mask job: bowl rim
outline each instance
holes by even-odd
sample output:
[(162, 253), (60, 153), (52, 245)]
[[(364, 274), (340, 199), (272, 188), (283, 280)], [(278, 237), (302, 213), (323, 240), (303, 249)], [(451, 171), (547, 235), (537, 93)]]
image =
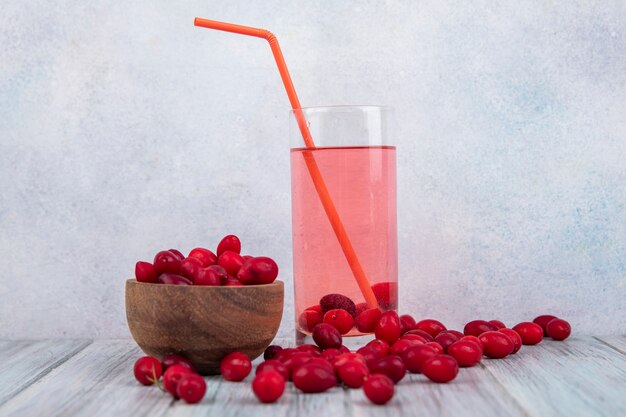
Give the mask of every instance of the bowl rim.
[(191, 288), (200, 289), (198, 288), (219, 289), (231, 289), (254, 288), (271, 287), (280, 286), (284, 286), (284, 282), (278, 279), (268, 284), (245, 285), (237, 286), (225, 286), (221, 285), (217, 286), (201, 285), (180, 285), (170, 284), (152, 283), (140, 282), (135, 279), (126, 279), (126, 285), (155, 286), (162, 287)]

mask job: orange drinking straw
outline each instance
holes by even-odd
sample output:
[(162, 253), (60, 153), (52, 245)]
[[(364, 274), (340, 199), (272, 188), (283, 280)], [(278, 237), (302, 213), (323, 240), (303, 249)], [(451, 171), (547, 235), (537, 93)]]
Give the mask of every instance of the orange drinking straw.
[[(377, 300), (354, 249), (324, 181), (321, 173), (312, 153), (305, 150), (303, 156), (314, 185), (324, 209), (359, 287), (369, 307), (378, 307)], [(277, 39), (274, 34), (267, 30), (205, 19), (196, 17), (193, 25), (207, 28), (266, 39), (269, 43), (290, 102), (306, 147), (312, 149), (316, 148), (309, 129)]]

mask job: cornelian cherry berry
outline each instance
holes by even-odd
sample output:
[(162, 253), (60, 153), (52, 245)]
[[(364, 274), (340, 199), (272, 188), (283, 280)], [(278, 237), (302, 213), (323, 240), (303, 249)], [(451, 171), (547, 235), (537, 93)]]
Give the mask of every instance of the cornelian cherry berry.
[(422, 364), (421, 371), (426, 377), (435, 382), (440, 383), (446, 383), (454, 379), (458, 373), (459, 369), (458, 364), (452, 356), (446, 355), (437, 355), (428, 359)]
[(326, 368), (314, 363), (312, 364), (306, 363), (294, 371), (292, 378), (294, 384), (297, 388), (306, 393), (314, 393), (323, 392), (333, 387), (338, 383), (334, 372), (330, 371)]
[(406, 368), (403, 361), (400, 357), (394, 355), (390, 355), (382, 358), (374, 362), (370, 368), (370, 372), (373, 374), (384, 374), (391, 378), (394, 383), (398, 382), (405, 376), (406, 372)]
[(376, 326), (382, 314), (379, 308), (370, 308), (372, 309), (367, 309), (361, 312), (357, 315), (355, 320), (356, 324), (357, 330), (363, 333), (370, 333), (374, 332)]
[(319, 347), (315, 345), (311, 344), (304, 344), (296, 347), (296, 350), (300, 352), (307, 352), (311, 354), (316, 357), (319, 357), (322, 351), (323, 350)]
[(502, 332), (496, 331), (488, 331), (481, 334), (479, 338), (483, 346), (483, 351), (484, 355), (490, 358), (497, 359), (504, 358), (513, 352), (514, 348), (514, 342)]
[(194, 279), (194, 285), (205, 286), (220, 286), (222, 282), (220, 273), (212, 268), (209, 267), (205, 268), (201, 268), (197, 273)]
[(423, 345), (418, 345), (410, 348), (403, 352), (402, 358), (406, 368), (409, 372), (416, 373), (421, 372), (421, 368), (424, 362), (431, 357), (438, 355), (440, 352), (431, 346)]
[(560, 341), (567, 339), (571, 333), (571, 328), (570, 324), (566, 321), (558, 318), (555, 318), (548, 323), (546, 327), (548, 336), (555, 340)]
[(217, 256), (211, 251), (207, 249), (203, 248), (194, 248), (189, 252), (188, 258), (194, 258), (198, 259), (201, 263), (203, 267), (206, 267), (217, 264)]
[(483, 348), (482, 343), (478, 337), (471, 335), (466, 335), (468, 336), (464, 336), (460, 339), (459, 340), (469, 341), (474, 343), (479, 349), (482, 356)]
[(168, 251), (175, 255), (179, 260), (180, 261), (181, 261), (185, 258), (183, 254), (179, 251), (176, 249), (168, 249)]
[(422, 336), (415, 334), (411, 334), (405, 333), (405, 334), (401, 336), (399, 340), (409, 340), (417, 342), (420, 344), (424, 344), (428, 342), (427, 339)]
[(356, 316), (356, 306), (352, 300), (348, 297), (344, 295), (340, 294), (336, 294), (327, 294), (321, 298), (319, 304), (323, 313), (335, 309), (341, 309), (345, 310), (354, 317)]
[(301, 366), (313, 359), (313, 355), (308, 352), (302, 352), (296, 351), (290, 355), (287, 359), (283, 361), (284, 366), (288, 369), (289, 379), (291, 379), (294, 372), (296, 370)]
[(334, 327), (326, 323), (318, 323), (313, 329), (312, 333), (312, 337), (316, 344), (323, 349), (330, 348), (339, 348), (342, 344), (342, 337), (340, 332)]
[(484, 320), (474, 320), (467, 323), (464, 328), (463, 333), (466, 335), (481, 336), (479, 335), (483, 333), (489, 331), (494, 331), (498, 330), (498, 327), (491, 323)]
[(522, 322), (513, 327), (513, 330), (517, 332), (520, 336), (524, 345), (535, 345), (541, 342), (543, 338), (543, 330), (540, 325), (530, 322)]
[(414, 329), (423, 331), (429, 334), (433, 338), (437, 336), (441, 331), (447, 330), (445, 326), (440, 322), (436, 320), (432, 319), (426, 319), (420, 321), (415, 324)]
[(444, 353), (444, 349), (443, 348), (439, 343), (435, 342), (429, 342), (424, 345), (429, 346), (430, 346), (435, 349), (438, 353), (438, 354), (442, 354)]
[(302, 312), (299, 316), (298, 321), (299, 327), (305, 331), (311, 332), (314, 327), (318, 324), (322, 322), (323, 318), (322, 313), (319, 311), (307, 309)]
[(224, 251), (218, 258), (218, 265), (222, 266), (226, 271), (229, 275), (236, 276), (240, 269), (244, 263), (244, 259), (238, 253), (231, 251)]
[(332, 364), (338, 356), (343, 353), (338, 349), (334, 348), (327, 348), (329, 349), (324, 349), (320, 356), (322, 358), (326, 360), (330, 363)]
[(268, 359), (257, 366), (255, 373), (256, 375), (262, 372), (266, 372), (270, 371), (279, 373), (285, 380), (289, 380), (289, 372), (287, 368), (283, 363), (278, 360), (274, 359)]
[(226, 281), (221, 284), (224, 286), (243, 286), (243, 285), (237, 278), (230, 276), (229, 276)]
[(136, 263), (135, 270), (135, 277), (138, 282), (151, 283), (156, 283), (158, 275), (152, 263), (140, 261)]
[(413, 329), (416, 323), (416, 321), (411, 315), (407, 314), (399, 316), (402, 323), (404, 329), (407, 329), (407, 331)]
[(483, 353), (481, 348), (479, 348), (472, 340), (460, 340), (450, 345), (447, 350), (447, 353), (455, 359), (460, 367), (471, 367), (480, 362)]
[(499, 329), (502, 328), (506, 328), (506, 326), (502, 321), (496, 320), (490, 320), (489, 323), (495, 326)]
[(552, 320), (557, 318), (556, 316), (550, 315), (540, 315), (533, 320), (533, 322), (541, 326), (544, 332), (544, 336), (548, 336), (547, 331), (547, 324)]
[(277, 277), (279, 271), (276, 262), (272, 259), (268, 257), (253, 257), (245, 261), (237, 273), (237, 278), (245, 285), (249, 285), (253, 284), (257, 285), (268, 284), (272, 283)]
[(192, 374), (194, 372), (185, 366), (181, 365), (172, 365), (167, 369), (163, 375), (163, 388), (168, 392), (175, 398), (177, 398), (177, 386), (182, 377), (188, 374)]
[(133, 370), (134, 374), (137, 381), (144, 385), (151, 385), (155, 383), (161, 377), (162, 373), (162, 365), (160, 361), (156, 358), (152, 356), (145, 356), (140, 358), (135, 362)]
[[(425, 344), (421, 340), (403, 339), (402, 338), (398, 340), (391, 346), (390, 353), (392, 355), (402, 356), (402, 353), (409, 348), (421, 344)], [(416, 335), (412, 335), (414, 336), (421, 339), (421, 337)]]
[(378, 374), (368, 377), (363, 386), (363, 390), (366, 397), (374, 404), (382, 405), (391, 400), (394, 394), (394, 385), (392, 380), (388, 376), (381, 374)]
[(504, 334), (508, 337), (510, 338), (514, 345), (514, 350), (510, 353), (513, 354), (517, 353), (520, 349), (522, 345), (522, 340), (518, 333), (511, 329), (507, 328), (502, 328), (498, 330), (498, 331)]
[(326, 312), (323, 318), (323, 322), (331, 325), (337, 329), (342, 335), (348, 333), (352, 328), (354, 324), (354, 320), (352, 316), (346, 310), (340, 309), (334, 309)]
[(187, 258), (182, 260), (179, 267), (180, 271), (180, 275), (184, 276), (194, 282), (197, 276), (201, 269), (203, 269), (202, 263), (199, 259), (195, 258)]
[(360, 388), (369, 374), (368, 366), (361, 361), (352, 359), (354, 360), (349, 360), (342, 364), (338, 369), (338, 373), (339, 377), (343, 383), (347, 386), (351, 388)]
[(242, 381), (251, 371), (251, 361), (248, 356), (240, 352), (232, 352), (223, 358), (220, 363), (220, 371), (224, 379), (235, 382)]
[(206, 382), (201, 376), (191, 372), (190, 374), (184, 375), (177, 384), (176, 393), (179, 398), (190, 404), (198, 403), (204, 396), (206, 392)]
[(158, 275), (167, 272), (175, 274), (178, 274), (181, 260), (174, 254), (169, 251), (159, 251), (155, 256), (153, 263), (155, 269)]
[(441, 345), (444, 351), (447, 352), (448, 347), (452, 344), (460, 339), (460, 337), (452, 331), (441, 331), (435, 338), (435, 342)]
[(403, 336), (412, 335), (417, 335), (423, 337), (426, 341), (427, 342), (432, 342), (434, 341), (434, 337), (425, 331), (423, 330), (418, 329), (414, 329), (406, 332)]
[(252, 388), (255, 395), (262, 403), (272, 403), (277, 401), (281, 397), (284, 392), (285, 386), (285, 380), (281, 374), (272, 370), (257, 373), (252, 383)]
[(400, 337), (402, 327), (400, 319), (395, 311), (385, 311), (381, 316), (378, 323), (375, 328), (375, 334), (376, 338), (383, 340), (391, 345)]
[(231, 251), (240, 254), (241, 250), (241, 243), (238, 237), (234, 235), (227, 235), (220, 241), (217, 247), (216, 253), (218, 258), (226, 251)]
[(177, 274), (164, 272), (158, 276), (157, 282), (161, 284), (176, 285), (192, 285), (192, 281), (187, 278)]

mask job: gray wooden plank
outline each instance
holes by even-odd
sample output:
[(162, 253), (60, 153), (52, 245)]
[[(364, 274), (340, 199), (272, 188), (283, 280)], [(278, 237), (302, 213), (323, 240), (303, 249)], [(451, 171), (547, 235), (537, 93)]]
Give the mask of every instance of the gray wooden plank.
[(395, 394), (392, 400), (384, 406), (377, 406), (371, 403), (365, 396), (362, 390), (350, 390), (350, 400), (354, 405), (354, 417), (379, 416), (427, 417), (436, 416), (468, 417), (501, 416), (521, 417), (527, 415), (520, 404), (500, 385), (484, 366), (479, 365), (474, 367), (461, 369), (457, 377), (449, 383), (445, 384), (433, 383), (421, 374), (409, 374), (397, 384)]
[(94, 342), (61, 365), (5, 403), (0, 409), (0, 416), (18, 416), (22, 417), (35, 416), (123, 416), (146, 415), (157, 417), (166, 413), (172, 399), (154, 387), (143, 387), (135, 381), (132, 372), (133, 362), (142, 354), (132, 340), (104, 340)]
[(538, 346), (524, 346), (520, 352), (504, 360), (485, 361), (486, 367), (532, 416), (611, 416), (626, 415), (626, 359), (623, 355), (601, 342), (591, 337), (578, 337), (561, 342), (545, 340)]
[(626, 335), (620, 335), (622, 336), (615, 335), (610, 336), (604, 336), (594, 337), (597, 339), (613, 348), (626, 356)]
[(0, 406), (23, 390), (31, 385), (72, 356), (89, 345), (90, 341), (86, 340), (67, 340), (13, 341), (1, 340), (0, 345), (0, 356), (2, 360), (0, 364)]

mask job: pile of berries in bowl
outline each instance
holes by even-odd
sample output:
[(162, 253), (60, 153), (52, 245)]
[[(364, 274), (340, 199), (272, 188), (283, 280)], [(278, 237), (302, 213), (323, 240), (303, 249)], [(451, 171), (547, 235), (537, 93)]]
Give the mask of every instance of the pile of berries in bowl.
[[(393, 398), (396, 385), (401, 384), (407, 373), (420, 374), (434, 383), (448, 383), (454, 380), (462, 368), (475, 366), (485, 357), (492, 359), (502, 359), (519, 352), (523, 345), (538, 345), (546, 336), (558, 341), (565, 340), (571, 333), (571, 327), (566, 321), (554, 316), (542, 315), (529, 322), (522, 322), (509, 329), (499, 320), (474, 320), (467, 323), (461, 331), (447, 329), (441, 322), (433, 319), (416, 320), (410, 315), (399, 316), (395, 311), (386, 311), (381, 314), (374, 327), (375, 339), (355, 351), (350, 351), (343, 343), (341, 332), (332, 324), (322, 322), (315, 325), (312, 331), (313, 344), (305, 344), (295, 347), (268, 346), (264, 353), (264, 361), (258, 364), (251, 384), (253, 393), (262, 403), (272, 403), (278, 401), (285, 391), (286, 385), (290, 382), (303, 393), (321, 393), (339, 386), (349, 389), (362, 389), (364, 394), (372, 403), (380, 405), (387, 403)], [(242, 382), (253, 370), (251, 358), (239, 351), (233, 351), (223, 357), (220, 363), (220, 371), (225, 381)], [(182, 388), (170, 387), (169, 392), (184, 399), (187, 391), (193, 391), (192, 401), (196, 402), (196, 392), (185, 383)], [(179, 371), (173, 370), (171, 377), (166, 370), (162, 381), (170, 384)], [(144, 383), (147, 371), (137, 376), (137, 364), (134, 374), (140, 382)], [(157, 359), (149, 359), (139, 358), (138, 363), (156, 363)], [(158, 381), (161, 373), (153, 373), (149, 383)]]
[(197, 371), (202, 374), (219, 373), (219, 361), (228, 353), (238, 350), (253, 358), (261, 354), (277, 334), (282, 316), (284, 296), (283, 282), (276, 280), (279, 268), (271, 258), (263, 257), (241, 256), (241, 242), (235, 235), (228, 235), (221, 240), (215, 253), (208, 249), (195, 248), (185, 257), (178, 251), (173, 249), (157, 252), (153, 262), (137, 262), (135, 270), (136, 279), (126, 280), (126, 312), (128, 325), (133, 338), (146, 354), (160, 358), (170, 354), (180, 354), (192, 361)]

